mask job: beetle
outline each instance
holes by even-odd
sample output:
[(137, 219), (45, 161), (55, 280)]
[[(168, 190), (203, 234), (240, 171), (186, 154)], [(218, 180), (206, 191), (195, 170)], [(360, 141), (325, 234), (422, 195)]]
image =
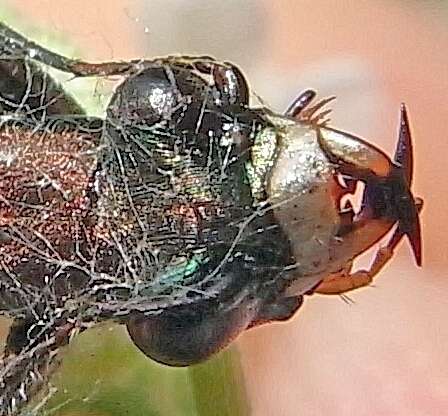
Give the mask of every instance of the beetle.
[[(15, 414), (48, 379), (58, 349), (77, 333), (108, 318), (127, 325), (131, 339), (148, 357), (170, 366), (187, 366), (204, 360), (225, 347), (247, 328), (291, 318), (302, 304), (304, 296), (314, 293), (338, 294), (367, 285), (391, 258), (403, 235), (409, 238), (418, 266), (421, 262), (421, 241), (419, 217), (422, 201), (411, 194), (413, 164), (411, 136), (406, 108), (402, 106), (397, 148), (393, 161), (378, 148), (357, 137), (329, 126), (326, 119), (328, 99), (312, 105), (316, 92), (306, 89), (282, 115), (249, 103), (250, 91), (243, 73), (234, 64), (203, 56), (176, 56), (127, 62), (89, 63), (64, 57), (39, 46), (1, 23), (0, 28), (0, 312), (14, 319), (0, 369), (0, 415)], [(120, 77), (104, 118), (90, 117), (44, 70), (43, 64), (78, 76)], [(379, 249), (369, 270), (352, 271), (353, 260), (391, 233), (388, 243)], [(342, 198), (354, 192), (358, 182), (364, 184), (361, 208), (357, 211)]]

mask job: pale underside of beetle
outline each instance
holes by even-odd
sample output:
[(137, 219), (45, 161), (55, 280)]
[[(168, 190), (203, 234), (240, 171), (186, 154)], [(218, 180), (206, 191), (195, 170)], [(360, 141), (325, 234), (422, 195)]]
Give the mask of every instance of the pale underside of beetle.
[[(126, 324), (134, 343), (149, 357), (170, 365), (188, 365), (205, 359), (226, 346), (244, 330), (264, 323), (288, 319), (300, 308), (305, 293), (339, 294), (369, 284), (389, 259), (404, 234), (409, 238), (418, 264), (422, 263), (418, 212), (422, 201), (411, 196), (412, 146), (406, 110), (402, 105), (398, 144), (393, 160), (364, 140), (329, 127), (321, 108), (327, 101), (310, 106), (315, 92), (305, 90), (283, 116), (249, 104), (249, 91), (243, 75), (233, 64), (214, 61), (211, 57), (171, 57), (149, 60), (92, 64), (63, 57), (34, 44), (4, 25), (0, 29), (0, 312), (15, 319), (0, 367), (0, 416), (17, 413), (47, 381), (59, 347), (67, 343), (73, 334), (107, 318)], [(121, 77), (104, 119), (86, 116), (80, 106), (53, 81), (40, 64), (81, 76)], [(391, 232), (393, 236), (377, 253), (370, 270), (352, 271), (352, 261)], [(343, 196), (352, 193), (359, 182), (365, 184), (360, 210), (340, 203)]]

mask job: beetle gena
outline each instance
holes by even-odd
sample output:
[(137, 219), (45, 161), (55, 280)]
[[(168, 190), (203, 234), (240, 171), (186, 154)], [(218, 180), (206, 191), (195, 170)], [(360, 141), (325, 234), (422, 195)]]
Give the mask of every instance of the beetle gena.
[[(223, 348), (245, 330), (268, 322), (287, 320), (301, 307), (305, 295), (314, 293), (339, 294), (368, 284), (390, 259), (403, 236), (409, 239), (418, 265), (422, 264), (419, 217), (422, 201), (412, 196), (412, 145), (406, 108), (402, 105), (397, 149), (393, 160), (376, 147), (355, 136), (328, 126), (323, 100), (313, 105), (314, 90), (303, 91), (283, 115), (249, 103), (250, 92), (244, 75), (235, 65), (205, 56), (180, 56), (128, 62), (89, 63), (60, 56), (34, 43), (4, 25), (0, 25), (0, 312), (14, 319), (0, 372), (0, 414), (14, 414), (48, 378), (57, 351), (73, 334), (107, 318), (125, 324), (134, 343), (151, 359), (172, 366), (187, 366), (204, 360)], [(104, 118), (90, 117), (51, 77), (41, 64), (78, 76), (120, 77)], [(352, 271), (352, 261), (390, 233), (392, 237), (379, 249), (369, 270)], [(342, 197), (353, 192), (358, 181), (364, 184), (361, 208), (357, 211), (348, 203), (341, 204)]]

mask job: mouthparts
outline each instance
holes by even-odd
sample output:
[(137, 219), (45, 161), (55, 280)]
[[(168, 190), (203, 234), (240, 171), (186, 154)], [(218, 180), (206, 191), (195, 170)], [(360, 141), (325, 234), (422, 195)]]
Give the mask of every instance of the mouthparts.
[(419, 214), (423, 205), (422, 199), (413, 197), (410, 189), (412, 184), (413, 172), (413, 147), (408, 117), (406, 107), (402, 103), (400, 115), (399, 135), (392, 168), (389, 174), (384, 177), (372, 176), (367, 179), (363, 200), (363, 207), (367, 209), (371, 218), (384, 218), (398, 223), (393, 239), (400, 239), (405, 235), (410, 243), (417, 266), (422, 266), (422, 252), (421, 229)]

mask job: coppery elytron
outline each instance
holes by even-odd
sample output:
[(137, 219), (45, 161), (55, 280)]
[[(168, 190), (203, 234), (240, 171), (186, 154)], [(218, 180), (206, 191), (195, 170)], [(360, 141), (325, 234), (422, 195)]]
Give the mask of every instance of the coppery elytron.
[[(418, 213), (422, 202), (411, 195), (412, 147), (406, 111), (402, 106), (397, 150), (393, 161), (374, 146), (354, 136), (329, 127), (322, 107), (328, 100), (312, 105), (314, 91), (305, 90), (283, 115), (249, 104), (250, 93), (244, 76), (236, 66), (207, 57), (179, 56), (148, 60), (92, 64), (66, 58), (34, 44), (4, 25), (0, 25), (0, 312), (14, 319), (0, 370), (0, 415), (16, 414), (47, 381), (56, 352), (75, 333), (106, 319), (126, 324), (133, 342), (148, 356), (167, 365), (188, 365), (208, 358), (250, 327), (291, 317), (302, 304), (303, 296), (315, 293), (340, 293), (368, 284), (388, 260), (404, 234), (409, 238), (418, 264), (422, 261)], [(121, 76), (103, 119), (85, 115), (83, 109), (45, 71), (42, 64), (79, 76)], [(371, 270), (351, 271), (352, 261), (394, 229), (391, 239), (376, 255)], [(353, 192), (359, 180), (365, 185), (361, 208), (357, 213), (342, 197)]]

